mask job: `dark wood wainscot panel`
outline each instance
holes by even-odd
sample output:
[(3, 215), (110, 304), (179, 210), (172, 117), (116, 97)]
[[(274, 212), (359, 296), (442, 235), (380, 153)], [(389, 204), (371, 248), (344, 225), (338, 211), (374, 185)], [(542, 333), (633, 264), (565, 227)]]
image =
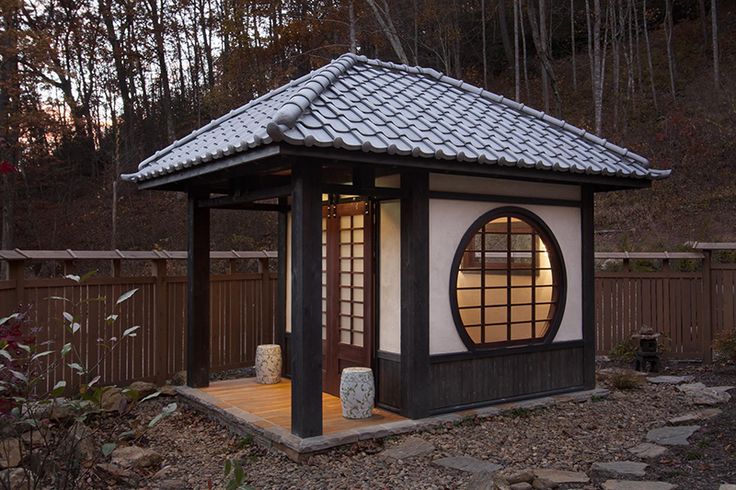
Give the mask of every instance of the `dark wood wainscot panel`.
[(386, 352), (379, 351), (376, 353), (377, 379), (377, 394), (376, 401), (377, 405), (383, 408), (394, 411), (399, 411), (401, 407), (401, 368), (400, 355)]
[(481, 353), (471, 353), (436, 355), (431, 357), (432, 401), (432, 413), (440, 413), (489, 404), (566, 392), (583, 389), (584, 382), (583, 341), (559, 343), (531, 348), (506, 349)]

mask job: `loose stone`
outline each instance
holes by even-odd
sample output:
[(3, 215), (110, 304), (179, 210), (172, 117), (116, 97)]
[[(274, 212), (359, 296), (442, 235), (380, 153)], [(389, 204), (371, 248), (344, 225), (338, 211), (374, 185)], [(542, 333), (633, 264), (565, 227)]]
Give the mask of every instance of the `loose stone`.
[(675, 485), (666, 482), (654, 481), (637, 481), (615, 480), (607, 480), (602, 485), (603, 490), (670, 490), (675, 488)]
[(647, 381), (654, 384), (679, 384), (687, 382), (692, 380), (692, 376), (668, 376), (664, 375), (662, 376), (648, 377)]
[(714, 417), (722, 413), (721, 409), (713, 408), (706, 408), (684, 414), (680, 416), (669, 419), (667, 424), (674, 425), (685, 425)]
[(578, 472), (553, 469), (537, 468), (532, 470), (536, 478), (558, 484), (579, 483), (588, 483), (590, 480), (586, 474), (582, 472)]
[(430, 443), (417, 437), (408, 437), (405, 441), (398, 445), (384, 451), (381, 455), (384, 459), (393, 460), (402, 460), (427, 454), (433, 451), (436, 448)]
[(656, 444), (646, 442), (629, 449), (629, 452), (641, 458), (647, 459), (656, 458), (664, 454), (668, 450), (664, 447)]
[(492, 473), (502, 468), (502, 466), (498, 464), (468, 456), (454, 456), (450, 457), (440, 458), (433, 461), (433, 464), (446, 468), (450, 468), (472, 473), (477, 473), (481, 472)]
[(629, 461), (616, 461), (614, 462), (597, 462), (592, 465), (591, 472), (597, 476), (602, 477), (626, 477), (630, 476), (641, 477), (645, 476), (648, 465), (644, 463)]
[(668, 446), (669, 445), (689, 445), (688, 438), (701, 427), (693, 424), (692, 426), (680, 426), (664, 427), (650, 430), (646, 435), (647, 440), (656, 444)]

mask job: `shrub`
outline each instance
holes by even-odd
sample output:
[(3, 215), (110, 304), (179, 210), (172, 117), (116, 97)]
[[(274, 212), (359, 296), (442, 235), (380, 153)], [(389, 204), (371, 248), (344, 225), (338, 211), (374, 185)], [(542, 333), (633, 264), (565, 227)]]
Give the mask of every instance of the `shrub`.
[(619, 390), (630, 390), (639, 388), (641, 386), (642, 382), (641, 376), (633, 373), (625, 372), (620, 372), (612, 374), (609, 378), (609, 381), (613, 387)]
[(726, 360), (736, 362), (736, 329), (719, 335), (714, 343), (714, 347), (719, 356)]
[(638, 347), (638, 342), (634, 339), (625, 340), (620, 342), (613, 347), (609, 353), (609, 356), (612, 360), (630, 363), (634, 361)]

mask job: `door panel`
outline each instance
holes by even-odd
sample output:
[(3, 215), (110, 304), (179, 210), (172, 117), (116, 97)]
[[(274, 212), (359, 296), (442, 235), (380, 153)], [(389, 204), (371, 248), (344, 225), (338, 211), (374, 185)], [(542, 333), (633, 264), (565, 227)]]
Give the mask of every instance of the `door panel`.
[(372, 354), (373, 264), (373, 226), (372, 204), (367, 200), (326, 206), (324, 212), (323, 255), (324, 283), (323, 287), (324, 329), (323, 362), (325, 391), (336, 395), (339, 390), (339, 374), (344, 367), (359, 366), (371, 367)]

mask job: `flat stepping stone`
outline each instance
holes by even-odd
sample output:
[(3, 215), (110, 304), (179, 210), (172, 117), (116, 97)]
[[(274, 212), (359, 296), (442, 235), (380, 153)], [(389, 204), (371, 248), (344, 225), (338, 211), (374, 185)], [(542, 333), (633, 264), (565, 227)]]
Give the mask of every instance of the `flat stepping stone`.
[(692, 381), (692, 376), (668, 376), (664, 375), (662, 376), (648, 377), (647, 381), (654, 384), (673, 384), (675, 385)]
[(646, 436), (647, 440), (656, 444), (667, 446), (678, 445), (689, 445), (688, 438), (701, 427), (697, 425), (691, 425), (689, 426), (675, 426), (663, 427), (650, 430)]
[(648, 459), (657, 458), (664, 454), (667, 450), (667, 448), (656, 444), (646, 442), (638, 445), (627, 450), (637, 456), (644, 459)]
[(554, 469), (536, 468), (531, 471), (537, 479), (546, 480), (549, 482), (557, 484), (578, 483), (587, 483), (591, 480), (586, 473)]
[(591, 471), (595, 476), (612, 478), (621, 477), (641, 477), (645, 476), (648, 464), (639, 462), (629, 461), (616, 461), (612, 462), (597, 462), (592, 465)]
[(677, 386), (678, 390), (687, 394), (688, 394), (705, 389), (707, 386), (701, 382), (697, 382), (693, 383), (682, 384)]
[(719, 488), (719, 490), (736, 490), (736, 484), (721, 484)]
[(696, 405), (712, 406), (728, 402), (731, 398), (731, 395), (726, 391), (720, 391), (714, 388), (708, 388), (695, 392), (690, 395), (693, 403)]
[(602, 485), (603, 490), (670, 490), (675, 488), (676, 486), (667, 482), (655, 481), (638, 481), (616, 480), (607, 480)]
[(401, 460), (424, 455), (434, 451), (435, 447), (430, 443), (418, 437), (409, 437), (400, 444), (384, 451), (380, 455), (383, 459), (392, 460)]
[(680, 416), (672, 418), (668, 420), (668, 425), (687, 425), (696, 422), (709, 419), (722, 413), (721, 409), (713, 408), (706, 408), (704, 409), (698, 410), (684, 414)]
[(454, 469), (471, 473), (482, 473), (480, 472), (493, 473), (503, 468), (501, 465), (469, 456), (452, 456), (436, 459), (432, 463), (442, 467)]

